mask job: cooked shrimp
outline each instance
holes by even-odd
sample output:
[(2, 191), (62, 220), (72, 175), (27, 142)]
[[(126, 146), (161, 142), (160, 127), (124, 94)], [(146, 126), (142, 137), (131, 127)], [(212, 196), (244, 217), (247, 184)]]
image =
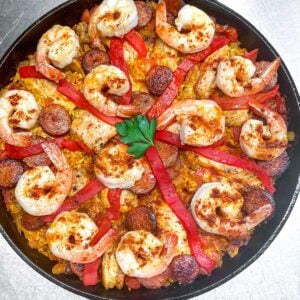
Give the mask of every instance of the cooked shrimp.
[(99, 45), (100, 40), (100, 36), (98, 30), (102, 36), (109, 37), (118, 36), (116, 37), (121, 37), (127, 33), (132, 29), (137, 26), (138, 22), (138, 18), (137, 9), (135, 4), (133, 0), (104, 0), (99, 6), (94, 9), (91, 15), (89, 23), (89, 35), (92, 41), (95, 46)]
[[(194, 53), (206, 49), (211, 44), (215, 31), (215, 25), (211, 18), (204, 12), (200, 9), (190, 5), (186, 5), (178, 11), (178, 16), (175, 21), (176, 28), (167, 22), (167, 11), (165, 1), (160, 1), (157, 6), (156, 17), (156, 31), (159, 37), (168, 45), (184, 53)], [(180, 31), (188, 31), (187, 33)]]
[[(64, 78), (65, 74), (56, 68), (64, 68), (72, 62), (73, 58), (77, 56), (79, 52), (79, 39), (75, 32), (68, 26), (55, 25), (43, 34), (38, 43), (36, 57), (36, 66), (37, 70), (50, 80), (57, 81)], [(51, 62), (54, 66), (50, 65)]]
[(175, 255), (175, 246), (176, 248), (178, 237), (173, 233), (167, 233), (165, 245), (156, 237), (152, 233), (142, 230), (138, 230), (136, 231), (129, 231), (124, 235), (118, 245), (116, 252), (116, 258), (119, 265), (124, 274), (132, 277), (145, 278), (149, 278), (158, 275), (165, 271)]
[(253, 95), (261, 92), (272, 79), (280, 65), (280, 59), (276, 58), (264, 71), (259, 77), (253, 77), (255, 73), (256, 68), (252, 61), (248, 59), (244, 58), (240, 56), (232, 56), (232, 57), (225, 59), (221, 61), (218, 67), (217, 78), (217, 85), (222, 92), (229, 96), (234, 97), (238, 97), (248, 95)]
[(0, 99), (0, 136), (2, 140), (9, 144), (17, 146), (22, 147), (26, 146), (30, 144), (31, 136), (31, 132), (14, 132), (13, 127), (24, 129), (31, 129), (35, 124), (38, 118), (40, 112), (40, 108), (32, 94), (26, 91), (22, 90), (10, 90), (3, 95)]
[(31, 215), (38, 216), (47, 215), (56, 212), (70, 192), (72, 184), (72, 171), (65, 157), (57, 145), (53, 143), (48, 143), (46, 144), (41, 144), (44, 150), (57, 170), (55, 175), (48, 166), (39, 166), (26, 171), (19, 180), (15, 190), (15, 195), (18, 202), (25, 211)]
[(101, 151), (97, 155), (94, 167), (95, 173), (98, 179), (106, 186), (111, 189), (119, 188), (124, 189), (128, 189), (134, 186), (135, 183), (141, 179), (144, 171), (144, 168), (141, 160), (135, 160), (133, 156), (129, 155), (127, 152), (127, 146), (122, 144), (118, 144), (116, 145), (111, 145), (106, 147)]
[(260, 160), (271, 160), (276, 158), (282, 154), (286, 149), (288, 144), (287, 133), (287, 127), (285, 121), (279, 113), (273, 111), (258, 103), (250, 102), (249, 104), (252, 110), (253, 110), (260, 116), (266, 119), (267, 127), (263, 122), (259, 120), (251, 119), (245, 122), (241, 130), (240, 139), (240, 145), (243, 150), (249, 157), (254, 158)]
[(83, 91), (86, 98), (90, 103), (100, 111), (106, 114), (111, 116), (130, 117), (138, 111), (134, 105), (119, 105), (113, 101), (112, 95), (122, 96), (128, 91), (130, 86), (127, 77), (123, 71), (116, 67), (111, 65), (100, 65), (92, 70), (85, 78), (84, 83), (84, 87)]
[(69, 212), (64, 212), (58, 215), (48, 229), (46, 235), (51, 252), (56, 256), (74, 263), (89, 263), (94, 261), (98, 258), (111, 246), (118, 236), (116, 229), (110, 229), (99, 241), (95, 246), (91, 246), (90, 243), (98, 231), (97, 225), (94, 222), (87, 214), (73, 211)]
[(240, 237), (249, 234), (249, 231), (259, 224), (272, 214), (273, 210), (272, 202), (267, 203), (258, 208), (247, 216), (243, 216), (242, 212), (241, 212), (244, 200), (240, 193), (229, 185), (218, 182), (205, 183), (198, 189), (193, 198), (191, 204), (191, 208), (193, 216), (200, 228), (208, 232), (229, 237)]
[(184, 144), (199, 146), (209, 146), (222, 138), (225, 128), (225, 118), (221, 109), (217, 104), (217, 103), (211, 100), (185, 100), (174, 104), (161, 115), (157, 120), (157, 129), (163, 129), (171, 123), (175, 119), (180, 125), (179, 131), (181, 142)]

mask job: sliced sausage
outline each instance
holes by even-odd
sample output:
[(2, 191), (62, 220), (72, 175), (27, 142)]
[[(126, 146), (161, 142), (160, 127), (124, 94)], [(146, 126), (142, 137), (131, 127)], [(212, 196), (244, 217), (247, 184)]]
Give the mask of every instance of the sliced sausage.
[(69, 131), (71, 124), (71, 119), (69, 114), (66, 109), (62, 106), (57, 104), (53, 104), (43, 108), (40, 114), (39, 121), (41, 126), (45, 132), (52, 136), (60, 136), (65, 134)]
[(190, 283), (194, 281), (197, 277), (199, 274), (200, 270), (198, 265), (193, 256), (185, 254), (181, 254), (174, 257), (169, 267), (170, 268), (171, 276), (174, 280), (184, 284)]
[(82, 61), (83, 67), (86, 73), (88, 73), (93, 69), (98, 66), (102, 64), (108, 64), (110, 63), (110, 59), (108, 54), (104, 51), (102, 51), (98, 49), (91, 49), (84, 54)]
[(171, 180), (172, 180), (179, 176), (181, 167), (182, 167), (182, 163), (180, 158), (178, 157), (176, 161), (171, 167), (167, 168), (167, 171)]
[(272, 160), (263, 161), (259, 161), (257, 162), (267, 173), (270, 177), (275, 177), (277, 178), (281, 176), (288, 167), (290, 163), (289, 157), (286, 151), (284, 151), (280, 156)]
[(149, 5), (142, 1), (135, 1), (136, 9), (137, 7), (138, 17), (138, 24), (136, 27), (136, 29), (140, 29), (146, 26), (150, 21), (152, 17), (152, 11)]
[(133, 105), (137, 108), (138, 114), (146, 114), (146, 113), (153, 105), (155, 101), (155, 100), (150, 94), (143, 92), (134, 92), (132, 96), (132, 101)]
[(242, 209), (245, 214), (248, 215), (250, 214), (259, 208), (267, 204), (272, 204), (273, 208), (273, 212), (275, 209), (275, 203), (273, 198), (271, 194), (260, 188), (251, 188), (251, 189), (247, 191), (244, 195), (244, 201)]
[(175, 146), (164, 143), (163, 142), (155, 141), (155, 145), (164, 164), (166, 168), (168, 168), (175, 164), (176, 161), (178, 157), (178, 148)]
[(156, 216), (152, 209), (146, 206), (142, 205), (135, 208), (134, 208), (127, 213), (125, 221), (126, 228), (131, 231), (132, 230), (143, 230), (151, 232), (156, 235), (157, 227)]
[[(260, 61), (255, 63), (256, 69), (255, 75), (253, 76), (259, 77), (266, 69), (270, 64), (272, 62), (264, 61)], [(277, 72), (276, 72), (272, 79), (266, 86), (263, 91), (264, 92), (266, 92), (272, 89), (277, 84), (278, 74)]]
[(15, 186), (20, 178), (24, 171), (24, 169), (20, 161), (15, 160), (11, 159), (6, 159), (1, 161), (0, 162), (0, 188), (11, 188)]
[(24, 228), (28, 230), (33, 231), (39, 229), (45, 225), (45, 223), (42, 219), (41, 217), (33, 216), (27, 213), (24, 213), (21, 218), (21, 222)]
[(2, 191), (2, 195), (5, 206), (6, 206), (7, 210), (9, 210), (10, 206), (13, 202), (12, 193), (13, 195), (13, 190), (9, 189), (3, 189)]
[(142, 286), (141, 285), (138, 279), (134, 277), (131, 277), (126, 275), (125, 278), (125, 282), (126, 286), (130, 289), (138, 289)]
[(170, 272), (168, 268), (166, 271), (160, 274), (150, 278), (139, 278), (139, 282), (145, 287), (149, 289), (158, 289), (165, 285), (167, 281), (170, 276)]
[(146, 76), (146, 85), (150, 93), (157, 96), (161, 95), (165, 90), (171, 81), (173, 77), (173, 74), (171, 70), (167, 67), (159, 65), (156, 65), (149, 70)]
[(129, 189), (134, 193), (139, 195), (143, 194), (146, 194), (153, 190), (156, 184), (156, 180), (154, 176), (148, 163), (144, 163), (143, 165), (144, 169), (144, 172), (141, 179), (139, 181), (135, 182), (135, 185), (131, 188)]
[(185, 4), (186, 3), (182, 0), (165, 0), (166, 5), (167, 9), (173, 16), (177, 17), (179, 11)]
[[(49, 166), (51, 163), (51, 161), (46, 153), (41, 153), (36, 155), (35, 155), (24, 158), (23, 160), (28, 167), (33, 168), (39, 166)], [(41, 143), (47, 139), (45, 139), (39, 136), (33, 136), (32, 139), (32, 144), (37, 144)]]
[(81, 280), (83, 276), (84, 267), (84, 264), (72, 263), (70, 263), (70, 268), (74, 274), (78, 276)]

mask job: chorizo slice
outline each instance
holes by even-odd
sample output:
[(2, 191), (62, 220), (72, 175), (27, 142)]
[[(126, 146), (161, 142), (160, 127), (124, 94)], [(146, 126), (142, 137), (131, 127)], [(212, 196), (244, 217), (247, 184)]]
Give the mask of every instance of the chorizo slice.
[(41, 217), (33, 216), (27, 213), (23, 213), (22, 217), (21, 218), (21, 223), (24, 228), (28, 230), (33, 231), (39, 229), (45, 225), (45, 223), (42, 219)]
[(132, 96), (132, 104), (137, 108), (138, 114), (140, 114), (144, 115), (153, 105), (155, 101), (155, 100), (149, 93), (141, 92), (134, 92)]
[[(49, 166), (51, 163), (51, 161), (46, 153), (41, 153), (39, 154), (30, 156), (23, 159), (23, 161), (28, 167), (33, 168), (39, 166)], [(41, 143), (47, 139), (45, 139), (39, 136), (33, 136), (32, 139), (32, 145)]]
[(11, 188), (15, 186), (20, 178), (24, 171), (24, 169), (21, 162), (16, 160), (10, 159), (6, 159), (1, 161), (0, 162), (0, 188)]
[(166, 5), (167, 9), (167, 11), (171, 13), (173, 16), (177, 17), (179, 11), (185, 4), (186, 3), (182, 0), (165, 0)]
[(288, 155), (286, 151), (284, 151), (280, 156), (272, 160), (264, 161), (258, 161), (257, 164), (261, 166), (267, 173), (270, 177), (274, 177), (276, 178), (280, 177), (289, 166), (290, 162), (289, 156)]
[(83, 276), (84, 267), (84, 264), (74, 263), (70, 263), (70, 268), (74, 274), (78, 276), (81, 280)]
[[(266, 69), (269, 66), (271, 62), (265, 61), (258, 61), (260, 62), (255, 62), (256, 70), (255, 74), (254, 75), (255, 77), (259, 77)], [(278, 77), (278, 73), (276, 72), (272, 79), (266, 86), (263, 91), (264, 92), (266, 92), (274, 88), (277, 83)]]
[(171, 276), (174, 280), (179, 282), (180, 283), (187, 284), (193, 282), (197, 277), (199, 275), (200, 269), (196, 261), (193, 256), (185, 254), (181, 254), (174, 257), (169, 267)]
[(83, 69), (84, 69), (86, 73), (88, 73), (93, 69), (98, 66), (104, 64), (108, 64), (110, 63), (110, 59), (108, 54), (104, 51), (97, 49), (91, 49), (84, 54), (82, 61)]
[(165, 285), (168, 280), (169, 276), (170, 278), (170, 272), (168, 268), (166, 271), (160, 274), (150, 278), (140, 278), (138, 279), (141, 284), (146, 288), (151, 289), (158, 289)]
[(167, 168), (167, 171), (171, 180), (172, 180), (179, 176), (181, 167), (182, 167), (182, 163), (180, 158), (178, 157), (176, 161), (171, 167)]
[(127, 213), (125, 221), (125, 225), (127, 229), (131, 231), (136, 230), (143, 230), (148, 231), (154, 234), (156, 234), (157, 230), (157, 225), (156, 216), (152, 209), (146, 206), (142, 205), (134, 208)]
[(135, 1), (136, 9), (137, 7), (138, 17), (138, 24), (136, 27), (137, 31), (138, 30), (146, 26), (150, 21), (152, 17), (152, 11), (149, 5), (146, 3), (142, 1)]
[(40, 114), (39, 121), (42, 128), (45, 132), (52, 136), (60, 136), (66, 134), (70, 129), (71, 123), (71, 119), (69, 114), (66, 109), (62, 106), (57, 104), (52, 104), (43, 108)]
[(160, 96), (165, 90), (171, 81), (173, 77), (173, 74), (171, 70), (167, 67), (159, 65), (156, 65), (149, 70), (146, 76), (146, 85), (150, 93), (156, 96)]
[(178, 156), (178, 148), (175, 146), (164, 143), (159, 141), (155, 141), (155, 145), (164, 164), (166, 168), (168, 168), (174, 165), (177, 160)]

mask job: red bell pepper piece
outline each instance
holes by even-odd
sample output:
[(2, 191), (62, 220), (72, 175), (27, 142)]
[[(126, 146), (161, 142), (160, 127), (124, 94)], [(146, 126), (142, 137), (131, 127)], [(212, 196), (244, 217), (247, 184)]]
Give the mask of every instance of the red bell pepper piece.
[(110, 208), (108, 208), (106, 213), (107, 217), (111, 220), (118, 220), (120, 217), (120, 198), (122, 191), (121, 189), (113, 189), (108, 191), (108, 199), (110, 203)]
[(92, 262), (84, 265), (83, 276), (82, 280), (84, 285), (85, 286), (92, 286), (97, 284), (99, 280), (98, 275), (98, 270), (101, 263), (101, 257)]
[(102, 113), (93, 106), (87, 101), (82, 93), (76, 89), (76, 87), (65, 79), (61, 79), (63, 80), (60, 80), (57, 87), (57, 91), (64, 95), (66, 97), (77, 106), (81, 108), (85, 109), (95, 116), (96, 117), (104, 122), (113, 126), (117, 123), (122, 122), (122, 119), (118, 118), (119, 117), (108, 116)]
[(110, 230), (111, 226), (111, 220), (109, 218), (105, 217), (103, 218), (101, 218), (97, 223), (98, 231), (96, 235), (94, 237), (90, 244), (92, 246), (98, 243), (99, 240)]
[(147, 49), (145, 43), (143, 39), (135, 30), (131, 30), (124, 36), (125, 40), (136, 50), (140, 58), (141, 57), (146, 57), (147, 55)]
[(120, 38), (113, 37), (110, 41), (110, 47), (109, 54), (111, 62), (111, 64), (117, 67), (123, 71), (126, 75), (129, 81), (130, 87), (129, 91), (124, 95), (122, 97), (120, 104), (129, 104), (131, 103), (132, 89), (128, 68), (124, 57), (124, 47), (123, 49), (124, 40)]
[(20, 66), (19, 69), (19, 73), (21, 78), (30, 78), (43, 79), (47, 79), (47, 78), (35, 69), (37, 68), (33, 65), (30, 65), (26, 66)]
[(140, 282), (137, 278), (128, 276), (126, 274), (125, 279), (125, 283), (128, 288), (133, 289), (139, 289), (141, 286)]
[(244, 56), (244, 58), (250, 59), (252, 62), (255, 62), (257, 59), (259, 49), (258, 48), (253, 50), (252, 49), (249, 53), (248, 51)]
[(164, 112), (171, 105), (173, 101), (176, 97), (179, 91), (179, 89), (187, 73), (194, 65), (208, 57), (211, 54), (230, 42), (227, 38), (214, 38), (210, 46), (206, 49), (197, 53), (188, 55), (179, 65), (175, 71), (174, 71), (172, 80), (164, 92), (157, 100), (147, 113), (148, 118), (151, 119), (156, 118)]
[(278, 93), (279, 87), (279, 85), (276, 85), (273, 89), (267, 92), (261, 93), (256, 94), (256, 95), (237, 97), (233, 98), (234, 97), (225, 96), (219, 97), (211, 95), (212, 100), (213, 100), (218, 103), (223, 110), (234, 110), (245, 109), (249, 108), (249, 107), (248, 103), (251, 101), (255, 101), (260, 103), (264, 103), (269, 100), (273, 99)]
[(223, 151), (212, 147), (213, 146), (203, 147), (183, 146), (180, 144), (180, 139), (178, 134), (173, 133), (163, 130), (157, 132), (155, 136), (159, 141), (165, 142), (172, 145), (179, 146), (181, 149), (191, 151), (203, 156), (211, 160), (221, 163), (244, 169), (248, 170), (248, 171), (252, 172), (258, 176), (265, 187), (270, 193), (274, 193), (275, 189), (270, 178), (265, 171), (265, 170), (255, 163), (251, 161), (246, 160)]
[(239, 139), (241, 131), (241, 127), (239, 126), (234, 126), (232, 127), (233, 135), (235, 142), (239, 142)]
[(5, 148), (4, 152), (6, 157), (17, 159), (22, 159), (26, 157), (42, 153), (44, 151), (41, 145), (47, 143), (51, 143), (55, 142), (59, 147), (69, 149), (67, 150), (74, 151), (82, 151), (91, 154), (92, 151), (84, 143), (77, 141), (71, 140), (64, 138), (57, 138), (53, 139), (47, 140), (41, 143), (27, 146), (23, 147), (19, 147), (7, 144), (5, 144)]
[(55, 213), (41, 217), (41, 219), (45, 222), (52, 222), (59, 213), (66, 211), (70, 211), (75, 209), (99, 193), (104, 187), (104, 185), (96, 178), (92, 180), (87, 184), (80, 190), (75, 194), (64, 201), (62, 205)]
[(166, 202), (176, 215), (178, 217), (186, 231), (189, 244), (191, 251), (194, 256), (196, 260), (203, 270), (209, 275), (215, 267), (215, 262), (202, 251), (200, 239), (200, 234), (197, 226), (193, 218), (190, 213), (184, 205), (178, 195), (176, 191), (174, 186), (171, 181), (167, 171), (162, 161), (156, 148), (151, 146), (146, 152), (146, 156), (151, 166), (151, 168), (156, 179), (160, 190)]

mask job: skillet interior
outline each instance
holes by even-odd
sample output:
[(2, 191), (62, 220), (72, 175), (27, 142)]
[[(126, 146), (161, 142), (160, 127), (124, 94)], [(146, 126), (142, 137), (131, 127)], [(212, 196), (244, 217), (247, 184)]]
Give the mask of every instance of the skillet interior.
[[(248, 246), (241, 248), (239, 254), (232, 260), (225, 258), (222, 268), (214, 271), (212, 276), (199, 278), (191, 285), (183, 286), (173, 285), (167, 289), (153, 290), (140, 289), (129, 293), (126, 289), (121, 291), (117, 290), (105, 291), (101, 286), (91, 287), (83, 287), (81, 282), (73, 276), (65, 275), (56, 276), (52, 275), (51, 270), (53, 263), (37, 251), (31, 249), (24, 238), (20, 236), (12, 219), (7, 213), (2, 201), (0, 201), (0, 230), (13, 249), (30, 265), (45, 277), (59, 285), (80, 295), (95, 299), (156, 299), (175, 299), (186, 298), (198, 295), (214, 288), (232, 278), (259, 257), (271, 243), (285, 222), (296, 200), (298, 192), (297, 184), (300, 167), (300, 157), (295, 155), (300, 151), (300, 146), (297, 141), (290, 152), (291, 160), (291, 166), (277, 182), (277, 190), (275, 197), (277, 208), (275, 216), (267, 223), (257, 228)], [(0, 64), (0, 82), (3, 87), (8, 83), (11, 76), (15, 73), (16, 65), (19, 61), (25, 59), (27, 54), (34, 52), (39, 37), (49, 28), (56, 23), (67, 25), (73, 25), (77, 23), (84, 8), (89, 8), (101, 1), (89, 0), (73, 0), (56, 8), (36, 22), (15, 42), (5, 55)], [(222, 5), (208, 0), (196, 0), (187, 2), (200, 7), (209, 14), (217, 18), (218, 23), (232, 25), (238, 29), (242, 46), (249, 49), (260, 48), (260, 57), (266, 60), (271, 60), (278, 55), (272, 47), (256, 29), (236, 13)], [(282, 93), (287, 97), (287, 103), (289, 111), (289, 129), (295, 131), (296, 136), (300, 136), (300, 119), (299, 98), (294, 84), (284, 64), (283, 63), (278, 75)]]

